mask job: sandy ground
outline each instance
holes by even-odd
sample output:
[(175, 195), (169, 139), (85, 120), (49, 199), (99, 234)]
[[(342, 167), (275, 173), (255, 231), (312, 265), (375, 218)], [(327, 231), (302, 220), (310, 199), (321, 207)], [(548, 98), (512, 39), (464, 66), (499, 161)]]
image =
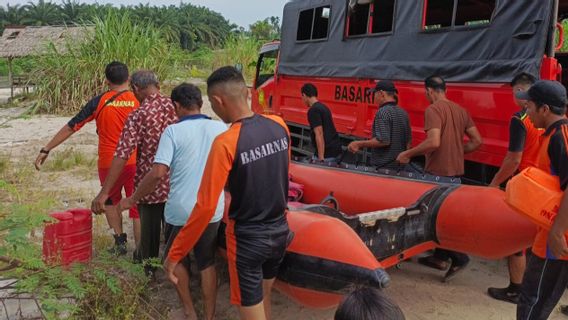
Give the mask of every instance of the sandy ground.
[[(408, 319), (458, 319), (462, 320), (487, 319), (515, 319), (515, 306), (494, 300), (487, 296), (486, 289), (490, 286), (503, 286), (508, 284), (505, 261), (490, 261), (474, 258), (468, 270), (448, 284), (441, 282), (442, 273), (419, 265), (413, 262), (402, 263), (400, 269), (394, 268), (387, 270), (392, 277), (392, 285), (386, 291), (391, 298), (399, 304)], [(0, 109), (0, 155), (8, 156), (15, 162), (28, 162), (30, 166), (38, 151), (68, 120), (68, 118), (41, 116), (24, 119), (17, 119), (4, 122), (23, 111), (19, 109)], [(99, 185), (96, 173), (94, 172), (89, 177), (80, 177), (64, 173), (48, 187), (58, 190), (71, 190), (77, 195), (75, 199), (61, 199), (63, 204), (71, 202), (87, 205), (98, 191)], [(333, 319), (334, 310), (314, 310), (302, 307), (279, 293), (275, 293), (273, 304), (274, 319), (292, 320), (305, 319)], [(90, 154), (95, 154), (97, 140), (94, 124), (89, 124), (65, 143), (59, 150), (72, 147)], [(228, 301), (229, 291), (227, 282), (220, 284), (218, 300), (218, 319), (238, 319), (238, 314)], [(153, 290), (172, 310), (178, 306), (173, 288), (168, 282), (154, 284)], [(568, 319), (559, 313), (557, 308), (550, 319)], [(211, 114), (211, 108), (206, 104), (204, 112)], [(568, 296), (565, 295), (560, 303), (568, 303)], [(98, 218), (97, 225), (104, 226), (104, 221)], [(106, 228), (102, 227), (103, 232), (108, 232)], [(47, 174), (42, 172), (33, 174)]]

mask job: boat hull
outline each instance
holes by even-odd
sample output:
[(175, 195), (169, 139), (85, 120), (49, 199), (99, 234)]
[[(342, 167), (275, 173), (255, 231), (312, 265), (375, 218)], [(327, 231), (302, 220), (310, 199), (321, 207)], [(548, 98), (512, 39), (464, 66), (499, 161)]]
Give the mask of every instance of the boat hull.
[[(387, 268), (413, 256), (436, 247), (449, 249), (490, 259), (502, 258), (530, 247), (536, 233), (535, 226), (513, 210), (504, 202), (505, 194), (500, 189), (456, 184), (439, 184), (377, 174), (369, 172), (327, 167), (297, 162), (292, 162), (290, 171), (294, 181), (303, 185), (304, 197), (302, 201), (306, 203), (318, 203), (331, 193), (339, 204), (341, 212), (351, 219), (344, 219), (337, 213), (324, 213), (343, 220), (350, 225), (380, 261)], [(421, 213), (413, 215), (405, 215), (396, 221), (380, 220), (373, 226), (366, 226), (352, 219), (366, 212), (388, 209), (398, 207), (415, 208)]]
[[(343, 295), (354, 287), (361, 286), (383, 288), (389, 285), (390, 279), (378, 260), (350, 227), (338, 219), (324, 215), (306, 211), (296, 211), (287, 213), (288, 224), (294, 236), (288, 247), (277, 277), (275, 288), (296, 302), (311, 308), (331, 308), (337, 305)], [(224, 232), (220, 232), (220, 245), (222, 249), (226, 248), (225, 243)]]

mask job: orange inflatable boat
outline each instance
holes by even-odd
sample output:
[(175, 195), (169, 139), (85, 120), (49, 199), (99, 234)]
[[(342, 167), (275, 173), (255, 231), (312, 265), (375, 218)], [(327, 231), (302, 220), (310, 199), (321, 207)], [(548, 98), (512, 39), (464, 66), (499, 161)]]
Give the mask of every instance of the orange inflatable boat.
[(436, 247), (449, 249), (490, 259), (498, 259), (530, 247), (536, 233), (536, 227), (509, 207), (504, 201), (505, 193), (499, 189), (455, 184), (442, 184), (420, 181), (421, 176), (412, 174), (388, 175), (390, 172), (377, 173), (367, 168), (358, 168), (348, 165), (339, 168), (299, 162), (292, 162), (290, 169), (292, 180), (304, 186), (302, 203), (318, 203), (331, 194), (338, 203), (341, 211), (324, 209), (320, 207), (303, 209), (315, 211), (340, 219), (350, 226), (359, 236), (385, 268), (395, 265), (401, 261)]
[[(293, 181), (303, 185), (302, 202), (289, 204), (288, 222), (295, 235), (288, 249), (276, 282), (276, 288), (299, 303), (309, 307), (326, 308), (335, 306), (344, 294), (356, 286), (386, 287), (390, 280), (384, 269), (435, 247), (445, 248), (492, 259), (505, 257), (530, 246), (536, 233), (536, 227), (511, 209), (504, 201), (505, 193), (492, 188), (419, 181), (422, 177), (410, 174), (398, 175), (371, 172), (368, 168), (356, 168), (349, 166), (338, 168), (293, 161), (290, 168)], [(321, 203), (322, 199), (330, 200), (341, 208), (333, 208), (323, 205), (307, 205), (302, 203)], [(224, 239), (219, 243), (224, 246)]]
[[(296, 210), (287, 214), (288, 223), (294, 235), (280, 268), (275, 287), (280, 291), (298, 303), (313, 308), (328, 308), (336, 306), (344, 295), (355, 287), (364, 286), (379, 288), (386, 288), (390, 282), (390, 278), (373, 254), (362, 241), (352, 228), (338, 219), (308, 211)], [(221, 248), (225, 249), (225, 233), (221, 230), (219, 244)]]

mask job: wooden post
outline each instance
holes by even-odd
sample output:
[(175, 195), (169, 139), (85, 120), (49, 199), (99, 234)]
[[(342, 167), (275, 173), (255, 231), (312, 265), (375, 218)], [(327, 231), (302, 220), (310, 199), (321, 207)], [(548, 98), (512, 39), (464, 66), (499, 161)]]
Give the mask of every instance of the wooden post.
[(12, 100), (14, 96), (13, 80), (12, 61), (12, 57), (8, 57), (8, 75), (11, 92), (11, 94), (10, 96)]

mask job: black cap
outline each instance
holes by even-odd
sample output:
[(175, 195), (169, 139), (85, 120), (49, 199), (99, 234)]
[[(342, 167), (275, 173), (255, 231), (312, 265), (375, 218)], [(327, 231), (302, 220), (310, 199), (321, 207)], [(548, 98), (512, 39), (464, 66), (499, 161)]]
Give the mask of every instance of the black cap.
[(519, 99), (524, 100), (528, 100), (545, 104), (551, 107), (556, 108), (564, 108), (566, 105), (568, 100), (566, 90), (564, 86), (560, 83), (556, 81), (545, 80), (541, 80), (536, 82), (531, 86), (529, 90), (525, 92), (518, 92), (514, 95)]
[(393, 82), (388, 80), (382, 80), (378, 82), (373, 90), (370, 91), (374, 92), (383, 91), (393, 93), (398, 93), (398, 92)]

